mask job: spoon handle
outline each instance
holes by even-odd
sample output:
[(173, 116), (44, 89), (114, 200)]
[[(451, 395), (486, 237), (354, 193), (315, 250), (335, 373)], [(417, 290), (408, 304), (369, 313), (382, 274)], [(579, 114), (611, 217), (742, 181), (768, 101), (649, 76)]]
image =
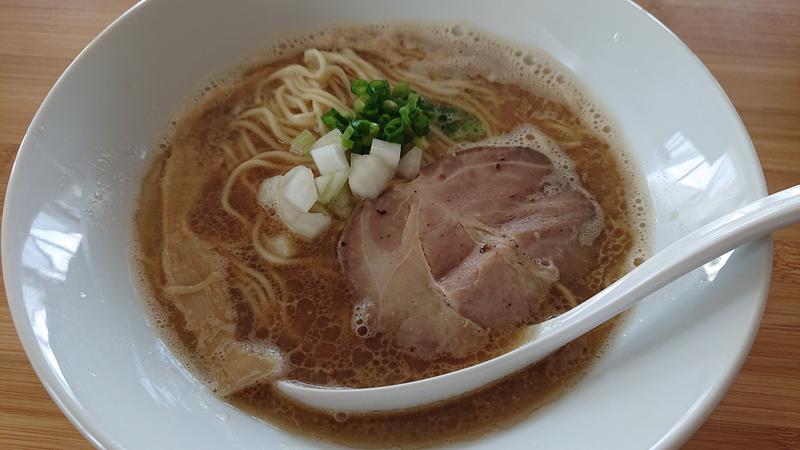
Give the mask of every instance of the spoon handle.
[(766, 235), (782, 227), (800, 222), (800, 184), (763, 198), (697, 229), (667, 247), (590, 299), (569, 311), (542, 324), (540, 334), (530, 343), (537, 342), (537, 346), (549, 341), (547, 347), (553, 350), (573, 340), (610, 319), (636, 302), (707, 262), (753, 239)]

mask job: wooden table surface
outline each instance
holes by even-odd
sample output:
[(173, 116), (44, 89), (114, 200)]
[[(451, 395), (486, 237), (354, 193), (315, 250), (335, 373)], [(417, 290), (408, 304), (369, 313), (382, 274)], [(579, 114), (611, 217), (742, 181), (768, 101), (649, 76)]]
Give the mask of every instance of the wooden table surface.
[[(639, 3), (666, 24), (703, 60), (729, 95), (747, 127), (762, 162), (770, 193), (800, 183), (800, 0), (644, 0)], [(686, 448), (800, 449), (800, 227), (796, 226), (775, 234), (775, 257), (769, 301), (754, 347), (735, 383), (711, 417), (688, 443)], [(134, 2), (127, 0), (0, 0), (0, 176), (3, 198), (10, 168), (25, 130), (44, 96), (72, 59), (99, 32)], [(47, 448), (90, 448), (89, 444), (60, 412), (39, 383), (17, 339), (6, 302), (0, 300), (0, 449)]]

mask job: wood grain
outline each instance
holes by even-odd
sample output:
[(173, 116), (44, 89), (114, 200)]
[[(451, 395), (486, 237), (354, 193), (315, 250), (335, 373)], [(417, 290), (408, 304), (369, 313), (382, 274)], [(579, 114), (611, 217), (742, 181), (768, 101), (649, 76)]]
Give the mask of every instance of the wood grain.
[[(770, 193), (800, 183), (800, 0), (642, 0), (640, 4), (671, 28), (707, 65), (729, 95), (746, 124), (762, 162)], [(715, 412), (686, 445), (689, 449), (745, 449), (800, 448), (800, 226), (776, 233), (774, 271), (768, 305), (754, 347), (735, 383)], [(126, 0), (0, 0), (0, 178), (3, 184), (0, 195), (2, 201), (10, 168), (22, 137), (38, 105), (61, 72), (78, 53), (100, 31), (134, 2)], [(52, 402), (38, 381), (25, 356), (14, 331), (6, 301), (0, 302), (0, 449), (91, 448)]]

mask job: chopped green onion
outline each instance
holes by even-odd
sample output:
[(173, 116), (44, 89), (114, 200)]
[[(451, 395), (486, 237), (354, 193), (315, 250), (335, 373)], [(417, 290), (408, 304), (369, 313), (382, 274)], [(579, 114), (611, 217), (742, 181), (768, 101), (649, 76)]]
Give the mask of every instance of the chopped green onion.
[(354, 134), (355, 130), (352, 125), (348, 125), (343, 132), (341, 140), (342, 144), (345, 148), (352, 149), (354, 144), (353, 140), (349, 138)]
[(373, 138), (377, 136), (380, 130), (380, 125), (365, 119), (357, 119), (350, 123), (349, 128), (352, 128), (353, 132), (348, 136), (352, 142), (351, 151), (358, 154), (364, 153), (368, 153), (368, 148), (371, 143)]
[(358, 116), (370, 119), (372, 119), (378, 116), (379, 112), (379, 110), (377, 106), (372, 106), (362, 111), (362, 113)]
[(409, 105), (402, 106), (404, 107), (399, 108), (399, 113), (401, 118), (404, 125), (409, 125), (411, 120), (410, 119), (410, 110), (408, 106)]
[(383, 98), (384, 97), (388, 97), (390, 93), (390, 89), (388, 81), (384, 80), (374, 80), (369, 83), (369, 87), (368, 92), (373, 95)]
[(344, 131), (350, 121), (349, 117), (341, 113), (334, 108), (332, 108), (322, 116), (322, 120), (325, 125), (330, 129), (339, 129), (340, 131)]
[(382, 139), (389, 142), (398, 143), (402, 143), (404, 129), (402, 119), (398, 118), (395, 118), (390, 121), (384, 126), (383, 131)]
[(428, 134), (429, 130), (429, 120), (427, 116), (420, 110), (415, 110), (413, 115), (411, 117), (411, 121), (410, 125), (412, 130), (418, 136), (424, 136)]
[(351, 122), (351, 126), (355, 129), (355, 134), (362, 137), (367, 136), (373, 135), (373, 130), (377, 135), (378, 125), (374, 123), (367, 120), (362, 119), (358, 119)]
[(299, 134), (292, 140), (290, 148), (290, 152), (297, 155), (307, 155), (310, 151), (312, 146), (316, 141), (316, 137), (308, 130), (304, 130)]
[(414, 111), (417, 107), (417, 103), (419, 99), (420, 98), (418, 94), (411, 92), (408, 96), (407, 104), (409, 108), (410, 111)]
[(432, 104), (425, 101), (424, 99), (420, 98), (417, 104), (417, 107), (424, 112), (426, 116), (430, 119), (434, 118), (436, 114), (435, 106)]
[(396, 98), (401, 97), (399, 98), (404, 98), (408, 97), (409, 93), (411, 92), (409, 84), (406, 82), (402, 82), (397, 84), (396, 84), (392, 92), (392, 96)]
[(369, 83), (367, 80), (359, 79), (351, 81), (351, 92), (356, 95), (359, 96), (367, 94)]
[(323, 115), (323, 122), (327, 127), (342, 131), (341, 144), (355, 154), (368, 154), (374, 138), (401, 145), (416, 139), (420, 148), (428, 147), (424, 138), (430, 131), (430, 121), (434, 119), (436, 111), (432, 104), (426, 102), (405, 82), (396, 84), (393, 89), (387, 80), (369, 80), (358, 79), (350, 81), (350, 89), (355, 97), (353, 102), (354, 118), (350, 118), (333, 108)]
[(397, 113), (397, 112), (399, 108), (396, 102), (388, 99), (383, 101), (382, 108), (382, 112), (385, 114), (392, 114)]
[(429, 147), (429, 143), (425, 137), (423, 136), (417, 136), (412, 139), (412, 140), (414, 144), (418, 147), (423, 150), (425, 150)]
[(365, 100), (359, 97), (355, 100), (353, 104), (356, 114), (358, 114), (362, 112), (366, 106), (366, 104)]

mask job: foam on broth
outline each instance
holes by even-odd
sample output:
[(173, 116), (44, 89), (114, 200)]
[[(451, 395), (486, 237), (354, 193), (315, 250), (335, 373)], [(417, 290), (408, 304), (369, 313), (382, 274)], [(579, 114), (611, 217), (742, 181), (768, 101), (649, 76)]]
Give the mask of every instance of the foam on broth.
[[(491, 112), (504, 127), (483, 143), (527, 146), (550, 156), (560, 182), (581, 184), (596, 199), (606, 218), (583, 231), (589, 237), (597, 236), (596, 269), (584, 278), (560, 280), (582, 301), (615, 280), (646, 254), (648, 209), (644, 194), (612, 120), (582, 92), (569, 73), (543, 53), (512, 44), (460, 24), (422, 25), (385, 25), (329, 30), (280, 41), (253, 60), (206, 83), (180, 115), (160, 145), (165, 150), (155, 158), (143, 184), (136, 223), (140, 273), (153, 320), (170, 347), (199, 379), (215, 389), (203, 366), (193, 357), (194, 335), (163, 291), (160, 178), (173, 147), (185, 141), (200, 142), (196, 157), (214, 165), (220, 144), (231, 137), (224, 131), (238, 105), (253, 94), (260, 79), (276, 69), (301, 59), (300, 52), (309, 47), (335, 49), (351, 47), (375, 65), (397, 65), (432, 78), (470, 79), (501, 100)], [(191, 231), (219, 250), (221, 267), (226, 267), (226, 254), (246, 262), (248, 267), (258, 272), (277, 271), (285, 281), (287, 303), (254, 312), (233, 287), (225, 299), (236, 322), (235, 339), (280, 353), (286, 366), (285, 378), (339, 386), (375, 386), (425, 378), (469, 366), (515, 347), (520, 333), (493, 333), (484, 349), (468, 358), (425, 361), (409, 356), (385, 337), (363, 328), (358, 321), (358, 306), (348, 295), (347, 280), (335, 263), (323, 271), (297, 267), (271, 267), (252, 247), (227, 245), (240, 240), (246, 231), (220, 208), (220, 194), (228, 172), (221, 165), (202, 181), (202, 194), (193, 200), (186, 222)], [(518, 421), (574, 384), (605, 345), (613, 327), (613, 321), (571, 343), (545, 360), (474, 395), (425, 409), (393, 414), (348, 415), (331, 411), (314, 411), (280, 397), (269, 385), (255, 386), (228, 398), (234, 405), (293, 431), (356, 446), (421, 446), (450, 440), (471, 438)], [(298, 256), (323, 261), (336, 261), (336, 242), (344, 222), (336, 221), (326, 233), (311, 241), (293, 239)], [(237, 184), (230, 201), (244, 215), (253, 216), (258, 208), (253, 191)], [(569, 300), (555, 290), (550, 295), (550, 307), (540, 312), (539, 321), (570, 308)], [(275, 217), (264, 222), (267, 235), (282, 236), (286, 231)], [(247, 176), (253, 182), (281, 173), (268, 169), (255, 169)]]

